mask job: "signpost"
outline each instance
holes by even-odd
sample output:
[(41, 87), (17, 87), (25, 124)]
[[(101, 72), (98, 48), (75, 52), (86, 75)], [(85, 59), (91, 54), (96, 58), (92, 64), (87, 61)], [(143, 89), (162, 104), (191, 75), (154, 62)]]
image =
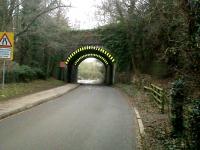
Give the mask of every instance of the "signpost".
[(5, 74), (6, 60), (13, 60), (14, 48), (14, 33), (12, 32), (0, 32), (0, 59), (3, 59), (3, 75), (2, 84), (2, 88), (4, 88), (5, 80)]
[(59, 65), (60, 68), (65, 68), (66, 66), (65, 62), (61, 61)]

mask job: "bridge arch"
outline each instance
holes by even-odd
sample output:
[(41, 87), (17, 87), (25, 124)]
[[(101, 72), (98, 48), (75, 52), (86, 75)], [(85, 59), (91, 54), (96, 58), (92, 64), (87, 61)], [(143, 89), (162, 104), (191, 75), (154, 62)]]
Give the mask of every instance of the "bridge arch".
[(83, 46), (70, 53), (67, 57), (65, 62), (67, 66), (67, 81), (70, 83), (76, 83), (77, 81), (78, 71), (78, 67), (80, 63), (84, 60), (88, 58), (95, 58), (101, 61), (104, 65), (106, 70), (105, 77), (105, 84), (112, 84), (114, 83), (115, 67), (115, 60), (113, 55), (107, 50), (102, 47), (96, 46)]

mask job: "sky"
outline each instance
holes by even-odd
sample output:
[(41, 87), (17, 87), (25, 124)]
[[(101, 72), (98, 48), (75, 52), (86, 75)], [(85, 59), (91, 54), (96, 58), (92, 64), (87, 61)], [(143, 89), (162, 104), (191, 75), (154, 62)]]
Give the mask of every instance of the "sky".
[[(69, 0), (70, 1), (72, 6), (67, 13), (68, 19), (69, 17), (70, 25), (73, 27), (83, 29), (90, 29), (96, 27), (98, 23), (96, 19), (95, 18), (95, 14), (96, 6), (101, 3), (102, 0)], [(65, 4), (69, 4), (70, 3), (66, 1), (68, 0), (63, 0), (63, 1)]]
[(102, 66), (103, 66), (103, 63), (99, 60), (95, 58), (89, 58), (85, 59), (82, 63), (87, 63), (96, 62), (97, 65)]
[[(95, 18), (96, 6), (100, 4), (102, 0), (69, 0), (72, 6), (72, 8), (70, 8), (68, 12), (66, 12), (70, 22), (70, 24), (73, 28), (84, 29), (91, 29), (97, 26), (98, 24), (97, 20)], [(89, 58), (84, 61), (89, 63), (97, 60), (94, 58)], [(66, 0), (63, 0), (63, 3), (68, 4), (70, 3)]]

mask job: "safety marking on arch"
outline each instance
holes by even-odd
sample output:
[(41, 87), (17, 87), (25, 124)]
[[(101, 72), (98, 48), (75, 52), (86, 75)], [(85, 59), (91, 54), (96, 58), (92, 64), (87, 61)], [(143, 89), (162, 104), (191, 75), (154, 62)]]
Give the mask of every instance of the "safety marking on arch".
[[(73, 57), (77, 54), (82, 51), (89, 50), (99, 51), (100, 52), (104, 54), (109, 58), (112, 63), (116, 62), (115, 61), (114, 57), (106, 50), (100, 47), (94, 46), (86, 46), (82, 47), (78, 49), (70, 54), (65, 62), (67, 65)], [(104, 60), (106, 58), (104, 58), (101, 56)], [(100, 56), (99, 54), (98, 56)]]
[(108, 63), (106, 59), (101, 56), (97, 54), (87, 54), (80, 57), (80, 58), (76, 60), (75, 65), (76, 65), (83, 59), (89, 57), (95, 57), (99, 59), (99, 60), (103, 62), (107, 65), (108, 65)]

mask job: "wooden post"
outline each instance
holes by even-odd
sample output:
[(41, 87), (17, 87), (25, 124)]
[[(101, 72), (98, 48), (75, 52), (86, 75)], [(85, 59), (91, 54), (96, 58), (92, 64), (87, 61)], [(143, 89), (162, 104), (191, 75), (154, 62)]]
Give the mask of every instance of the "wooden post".
[(161, 107), (161, 113), (165, 114), (164, 113), (164, 109), (165, 101), (164, 96), (164, 92), (162, 92), (162, 98), (161, 96), (162, 105), (161, 103), (162, 107), (161, 105), (162, 109)]

